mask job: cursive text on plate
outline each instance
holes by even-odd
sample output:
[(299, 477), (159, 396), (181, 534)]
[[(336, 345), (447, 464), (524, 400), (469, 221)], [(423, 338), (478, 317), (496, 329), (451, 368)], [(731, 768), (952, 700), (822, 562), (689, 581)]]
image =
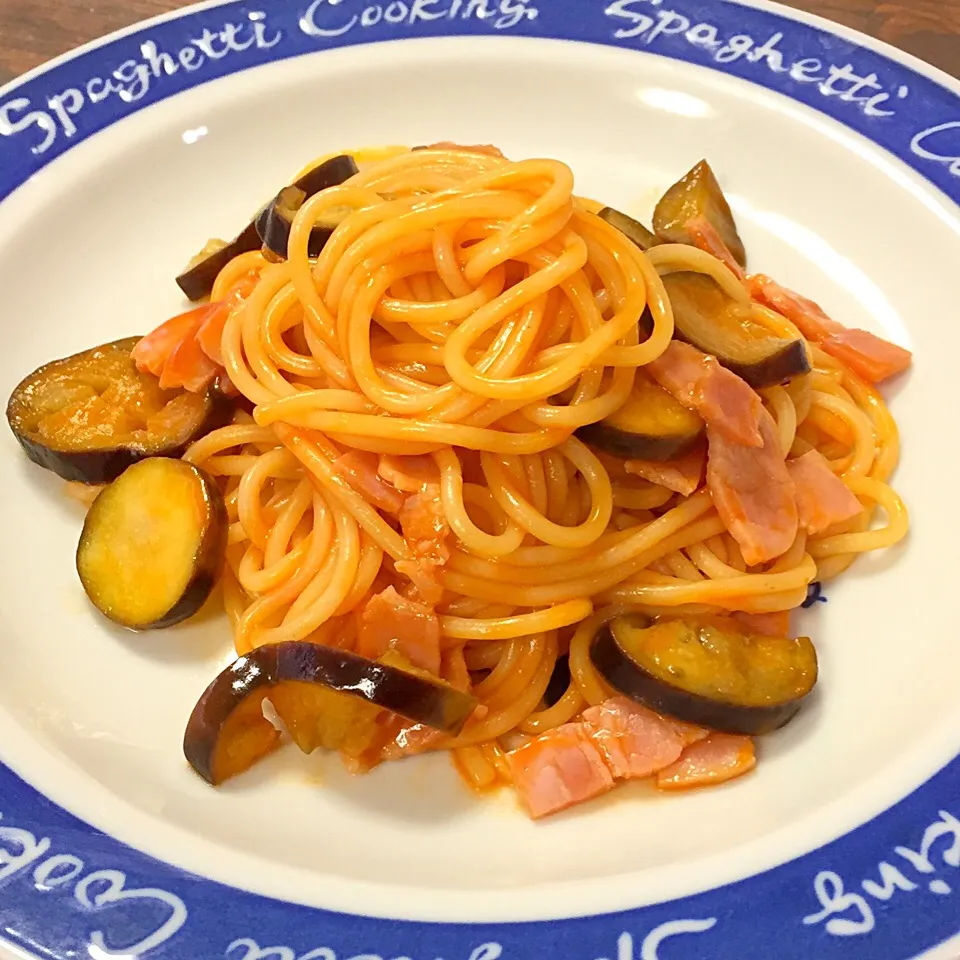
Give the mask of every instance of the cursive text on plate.
[[(139, 889), (128, 886), (127, 876), (120, 870), (91, 868), (82, 858), (69, 853), (51, 853), (52, 843), (49, 837), (38, 837), (30, 831), (3, 823), (0, 813), (0, 888), (32, 871), (33, 887), (39, 894), (72, 892), (73, 900), (88, 912), (97, 913), (126, 904), (140, 908), (148, 904), (152, 907), (146, 913), (146, 920), (140, 922), (145, 934), (135, 943), (117, 943), (101, 930), (93, 930), (88, 937), (89, 946), (99, 951), (101, 955), (134, 957), (165, 944), (182, 929), (188, 918), (187, 907), (179, 897), (167, 891), (154, 888)], [(163, 913), (162, 921), (157, 925), (156, 918), (159, 912)], [(129, 915), (124, 910), (124, 922), (130, 924)]]

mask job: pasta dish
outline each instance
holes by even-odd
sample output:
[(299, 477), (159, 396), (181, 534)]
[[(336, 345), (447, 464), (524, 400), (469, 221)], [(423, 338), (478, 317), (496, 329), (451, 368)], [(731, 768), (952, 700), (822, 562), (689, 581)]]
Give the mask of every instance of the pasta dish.
[(572, 169), (554, 159), (507, 160), (496, 148), (440, 145), (340, 153), (310, 165), (232, 241), (211, 241), (177, 280), (196, 305), (151, 332), (42, 366), (16, 389), (7, 411), (12, 428), (32, 459), (60, 474), (90, 506), (76, 559), (82, 585), (101, 613), (132, 630), (171, 626), (210, 603), (223, 603), (238, 658), (203, 694), (185, 730), (185, 757), (206, 780), (220, 784), (290, 740), (305, 752), (336, 750), (353, 772), (426, 751), (447, 750), (466, 781), (479, 792), (511, 783), (530, 816), (541, 817), (602, 794), (624, 779), (647, 779), (665, 791), (721, 783), (755, 767), (755, 740), (791, 720), (818, 680), (815, 645), (792, 629), (791, 613), (811, 602), (862, 553), (893, 546), (907, 534), (907, 510), (889, 483), (899, 455), (897, 426), (875, 385), (907, 368), (911, 354), (871, 333), (842, 326), (816, 304), (761, 273), (750, 273), (732, 212), (709, 165), (703, 161), (668, 190), (655, 209), (652, 226), (576, 194)]

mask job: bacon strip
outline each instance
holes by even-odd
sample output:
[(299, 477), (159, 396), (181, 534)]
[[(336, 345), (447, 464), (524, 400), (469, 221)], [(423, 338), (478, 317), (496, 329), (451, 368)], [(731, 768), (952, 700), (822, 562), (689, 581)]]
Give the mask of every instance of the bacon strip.
[(697, 217), (687, 222), (686, 226), (696, 246), (700, 249), (710, 254), (725, 264), (738, 279), (745, 280), (745, 272), (716, 229), (710, 221), (704, 217)]
[(911, 352), (867, 331), (847, 328), (827, 315), (818, 304), (782, 286), (764, 274), (757, 274), (750, 278), (748, 287), (753, 298), (780, 313), (796, 325), (805, 338), (819, 344), (823, 350), (846, 365), (858, 376), (871, 383), (878, 383), (906, 369), (912, 362)]
[(709, 446), (707, 481), (715, 506), (726, 527), (739, 544), (745, 562), (751, 566), (771, 560), (785, 553), (795, 541), (799, 520), (793, 482), (785, 464), (774, 419), (761, 407), (759, 425), (763, 446), (758, 448), (737, 443), (709, 425), (707, 429)]
[(646, 368), (663, 388), (673, 395), (679, 402), (698, 413), (708, 425), (731, 440), (747, 446), (759, 447), (763, 443), (758, 430), (758, 419), (762, 404), (760, 398), (746, 382), (719, 364), (716, 358), (706, 355), (689, 344), (673, 341), (662, 355)]
[(396, 650), (415, 666), (439, 676), (441, 667), (440, 623), (432, 608), (401, 596), (392, 586), (368, 599), (360, 614), (358, 630), (358, 653), (371, 660), (377, 660), (390, 650)]
[(660, 771), (657, 777), (657, 787), (663, 790), (677, 790), (709, 785), (716, 785), (746, 774), (756, 766), (756, 757), (753, 741), (748, 737), (714, 733), (705, 739), (689, 747), (676, 763)]
[(531, 817), (535, 819), (557, 812), (606, 792), (614, 786), (614, 779), (598, 747), (590, 737), (585, 726), (578, 723), (570, 723), (551, 730), (506, 755), (515, 788)]
[(698, 489), (703, 478), (706, 461), (706, 445), (699, 445), (681, 457), (666, 461), (655, 461), (634, 459), (625, 461), (623, 466), (626, 473), (638, 476), (647, 481), (657, 484), (684, 496), (690, 496)]
[(812, 449), (802, 456), (787, 463), (788, 471), (795, 485), (800, 526), (811, 535), (817, 535), (834, 525), (853, 518), (862, 512), (863, 506), (842, 480), (831, 471), (828, 463), (819, 451)]

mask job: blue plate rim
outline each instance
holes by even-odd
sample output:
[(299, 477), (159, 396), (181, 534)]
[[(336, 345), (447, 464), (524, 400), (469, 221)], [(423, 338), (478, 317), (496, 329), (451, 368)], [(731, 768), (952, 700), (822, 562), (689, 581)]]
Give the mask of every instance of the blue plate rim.
[[(841, 838), (771, 870), (700, 894), (627, 911), (571, 919), (505, 923), (432, 923), (356, 916), (275, 900), (187, 873), (142, 853), (71, 815), (0, 762), (0, 939), (31, 957), (159, 957), (182, 960), (224, 956), (230, 960), (460, 960), (534, 960), (546, 955), (563, 960), (682, 960), (774, 957), (778, 960), (906, 960), (960, 934), (960, 841), (960, 759), (954, 760), (901, 801)], [(816, 16), (757, 0), (472, 0), (490, 15), (458, 20), (375, 25), (357, 39), (340, 30), (345, 20), (311, 20), (331, 36), (312, 36), (299, 22), (309, 6), (327, 18), (330, 5), (284, 0), (259, 3), (214, 0), (147, 20), (76, 49), (0, 87), (0, 202), (57, 157), (105, 128), (149, 105), (230, 73), (327, 48), (430, 36), (534, 36), (638, 49), (719, 70), (784, 94), (837, 120), (886, 150), (960, 205), (960, 81), (892, 47)], [(244, 15), (249, 29), (262, 24), (262, 38), (227, 64), (216, 60), (213, 70), (154, 78), (170, 82), (140, 97), (113, 95), (93, 103), (88, 64), (117, 64), (148, 38), (173, 51), (193, 30), (222, 23), (224, 11)], [(822, 92), (814, 76), (845, 61), (862, 84), (860, 101)], [(645, 43), (665, 15), (687, 18), (689, 30), (711, 24), (724, 42), (711, 48), (706, 28), (691, 42), (687, 31), (665, 32)], [(73, 87), (89, 102), (58, 117), (48, 98)], [(464, 0), (422, 0), (419, 9), (435, 13), (437, 4), (472, 9)], [(749, 37), (754, 45), (734, 56), (731, 37)], [(390, 9), (412, 11), (418, 0), (391, 0)], [(50, 120), (23, 122), (32, 111), (42, 111)], [(729, 46), (731, 59), (719, 64), (712, 57)], [(292, 42), (273, 44), (274, 27)], [(909, 118), (895, 108), (909, 102)]]

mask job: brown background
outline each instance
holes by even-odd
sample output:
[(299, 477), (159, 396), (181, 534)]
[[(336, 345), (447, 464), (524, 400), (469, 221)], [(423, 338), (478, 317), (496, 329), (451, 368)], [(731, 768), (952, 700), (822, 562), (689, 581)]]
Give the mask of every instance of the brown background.
[[(0, 84), (56, 55), (87, 41), (145, 18), (183, 6), (178, 0), (0, 0)], [(788, 0), (789, 5), (815, 13), (861, 30), (898, 46), (942, 68), (955, 76), (960, 76), (960, 0), (800, 0)]]

